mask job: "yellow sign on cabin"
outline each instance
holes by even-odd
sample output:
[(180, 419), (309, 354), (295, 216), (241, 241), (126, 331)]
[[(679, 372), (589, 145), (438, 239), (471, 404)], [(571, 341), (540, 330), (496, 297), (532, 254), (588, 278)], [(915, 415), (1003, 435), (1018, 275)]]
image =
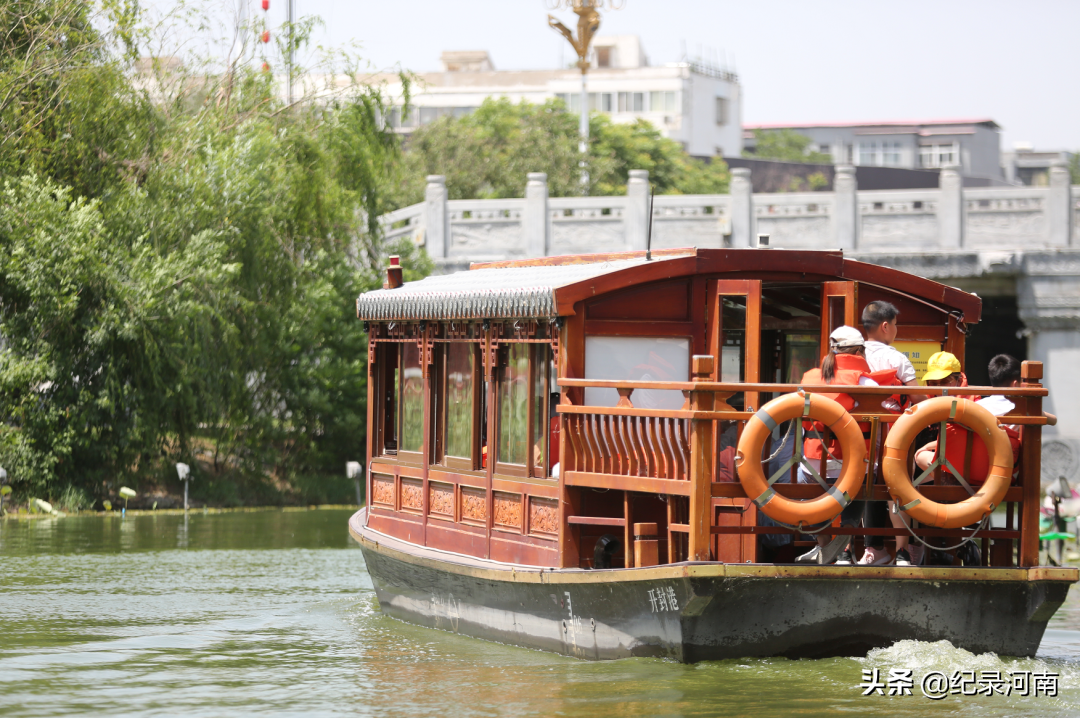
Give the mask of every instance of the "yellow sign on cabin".
[(895, 341), (892, 346), (907, 357), (911, 362), (915, 370), (920, 386), (925, 384), (922, 378), (927, 370), (927, 361), (931, 355), (941, 350), (941, 344), (930, 341)]

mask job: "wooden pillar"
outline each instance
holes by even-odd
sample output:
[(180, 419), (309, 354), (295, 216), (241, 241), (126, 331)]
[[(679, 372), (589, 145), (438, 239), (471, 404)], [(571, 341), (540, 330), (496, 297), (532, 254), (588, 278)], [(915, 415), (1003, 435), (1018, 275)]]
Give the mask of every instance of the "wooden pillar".
[(382, 366), (376, 366), (376, 357), (378, 353), (378, 346), (374, 337), (378, 330), (378, 325), (374, 323), (367, 323), (368, 340), (367, 395), (367, 417), (365, 442), (366, 448), (366, 460), (364, 466), (365, 474), (364, 478), (365, 486), (364, 505), (369, 508), (365, 516), (365, 524), (370, 521), (370, 511), (372, 491), (372, 481), (371, 462), (377, 452), (378, 442), (382, 441), (381, 432), (376, 427), (376, 416), (381, 424), (382, 420), (382, 414), (386, 409), (378, 400), (383, 391), (381, 382), (378, 377), (378, 373), (382, 371)]
[(427, 546), (426, 539), (430, 507), (429, 468), (434, 456), (434, 439), (432, 430), (434, 421), (433, 383), (434, 379), (433, 362), (434, 344), (433, 340), (435, 325), (423, 322), (420, 339), (420, 357), (423, 382), (423, 415), (421, 476), (422, 484), (422, 545)]
[[(573, 454), (565, 415), (560, 414), (560, 445), (559, 512), (560, 527), (559, 540), (559, 566), (563, 568), (578, 568), (580, 564), (580, 548), (577, 528), (568, 523), (568, 517), (580, 514), (580, 489), (566, 486), (567, 457)], [(567, 317), (564, 325), (560, 330), (558, 373), (559, 378), (580, 378), (584, 376), (584, 307), (579, 303), (575, 308), (575, 314)], [(584, 390), (580, 388), (563, 388), (561, 392), (561, 404), (584, 405)]]
[[(689, 513), (689, 540), (688, 561), (710, 561), (712, 457), (712, 420), (692, 420)], [(695, 355), (692, 360), (693, 382), (709, 382), (716, 362), (712, 355)], [(711, 391), (691, 391), (691, 410), (696, 411), (713, 411), (714, 397)]]
[(498, 361), (498, 351), (497, 332), (494, 324), (489, 324), (490, 328), (485, 331), (484, 348), (487, 401), (486, 405), (487, 413), (487, 452), (485, 476), (486, 482), (486, 527), (485, 558), (490, 558), (493, 520), (493, 477), (497, 453), (498, 429), (497, 425), (498, 411), (497, 403)]
[[(1021, 446), (1022, 456), (1022, 488), (1023, 502), (1021, 508), (1021, 534), (1019, 552), (1019, 566), (1024, 567), (1038, 566), (1039, 552), (1039, 503), (1041, 483), (1041, 437), (1042, 427), (1038, 425), (1023, 425), (1022, 430)], [(1040, 387), (1043, 374), (1042, 362), (1032, 361), (1023, 361), (1021, 372), (1021, 387)], [(1027, 407), (1025, 413), (1031, 416), (1041, 416), (1043, 411), (1042, 406), (1042, 397), (1025, 397)]]

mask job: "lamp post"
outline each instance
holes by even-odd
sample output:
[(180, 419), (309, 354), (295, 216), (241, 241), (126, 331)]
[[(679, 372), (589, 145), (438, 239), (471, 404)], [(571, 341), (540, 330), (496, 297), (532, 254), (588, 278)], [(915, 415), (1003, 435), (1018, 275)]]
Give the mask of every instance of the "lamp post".
[(188, 488), (190, 480), (190, 468), (187, 464), (178, 462), (175, 466), (180, 480), (184, 483), (184, 508), (185, 514), (188, 510)]
[(589, 136), (588, 115), (589, 111), (586, 78), (589, 66), (588, 56), (592, 40), (600, 25), (600, 17), (599, 10), (606, 6), (613, 10), (621, 9), (626, 0), (546, 0), (548, 8), (552, 10), (563, 8), (571, 9), (579, 17), (576, 38), (569, 28), (552, 15), (548, 14), (548, 24), (567, 39), (573, 48), (579, 59), (577, 63), (581, 73), (580, 94), (579, 144), (582, 194), (588, 194), (589, 175), (586, 161)]
[(362, 495), (360, 487), (360, 481), (359, 477), (362, 475), (363, 469), (361, 462), (349, 461), (346, 465), (346, 470), (347, 478), (354, 480), (356, 490), (357, 506), (362, 506)]

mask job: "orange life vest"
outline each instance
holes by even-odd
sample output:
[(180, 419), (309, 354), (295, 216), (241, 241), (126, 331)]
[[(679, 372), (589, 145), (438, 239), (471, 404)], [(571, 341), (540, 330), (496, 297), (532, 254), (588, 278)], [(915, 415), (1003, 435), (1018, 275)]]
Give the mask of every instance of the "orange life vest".
[[(946, 428), (946, 458), (959, 473), (972, 485), (980, 485), (984, 483), (989, 472), (989, 459), (986, 445), (979, 438), (972, 436), (972, 432), (957, 424), (948, 424)], [(1013, 454), (1014, 471), (1019, 457), (1020, 435), (1013, 427), (1001, 425), (1009, 439)], [(974, 442), (971, 448), (970, 467), (965, 475), (965, 462), (969, 442)], [(944, 469), (945, 475), (951, 477), (951, 473)]]
[[(852, 354), (836, 354), (836, 371), (831, 384), (857, 386), (861, 378), (866, 377), (883, 386), (900, 385), (893, 368), (872, 373), (864, 357)], [(816, 438), (808, 438), (804, 443), (804, 455), (809, 459), (819, 460), (822, 455), (822, 442)], [(805, 372), (801, 382), (807, 385), (826, 384), (818, 367)], [(842, 393), (822, 395), (838, 402), (847, 412), (852, 410), (854, 403), (849, 394)], [(839, 441), (834, 435), (830, 438), (829, 451), (835, 459), (843, 459)], [(804, 422), (804, 430), (822, 433), (826, 428), (818, 422)], [(869, 424), (862, 421), (859, 425), (868, 441)]]

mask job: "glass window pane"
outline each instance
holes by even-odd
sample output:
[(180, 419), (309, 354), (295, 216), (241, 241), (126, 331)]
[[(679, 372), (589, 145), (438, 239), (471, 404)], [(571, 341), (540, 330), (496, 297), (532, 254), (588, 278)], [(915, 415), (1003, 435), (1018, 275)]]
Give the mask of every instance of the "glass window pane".
[(528, 438), (529, 349), (529, 344), (510, 344), (507, 348), (507, 365), (502, 368), (499, 386), (499, 408), (500, 412), (498, 462), (525, 465), (529, 443)]
[(676, 102), (675, 98), (676, 94), (674, 91), (669, 91), (664, 93), (664, 98), (665, 102), (664, 106), (664, 110), (668, 112), (672, 112), (676, 111)]
[(471, 343), (447, 343), (446, 370), (447, 391), (446, 396), (446, 455), (471, 459), (472, 453), (475, 349)]
[(663, 92), (655, 91), (650, 93), (650, 102), (649, 109), (654, 112), (663, 111)]
[(415, 342), (407, 342), (402, 345), (403, 357), (401, 372), (401, 418), (402, 423), (400, 450), (420, 453), (423, 448), (423, 380), (420, 362), (420, 350)]
[[(665, 381), (689, 381), (690, 341), (684, 338), (626, 337), (588, 336), (586, 340), (586, 379)], [(678, 409), (682, 407), (684, 398), (680, 391), (638, 389), (632, 393), (631, 400), (635, 407), (658, 409)], [(615, 406), (619, 398), (616, 389), (596, 388), (585, 388), (585, 404), (592, 406)]]
[(532, 465), (540, 469), (535, 475), (541, 475), (545, 464), (547, 432), (546, 411), (549, 398), (548, 381), (548, 371), (550, 351), (545, 345), (532, 345), (535, 356), (534, 365), (536, 369), (533, 384), (533, 448)]
[(632, 93), (633, 104), (633, 108), (632, 108), (634, 112), (644, 112), (644, 93), (640, 92)]

